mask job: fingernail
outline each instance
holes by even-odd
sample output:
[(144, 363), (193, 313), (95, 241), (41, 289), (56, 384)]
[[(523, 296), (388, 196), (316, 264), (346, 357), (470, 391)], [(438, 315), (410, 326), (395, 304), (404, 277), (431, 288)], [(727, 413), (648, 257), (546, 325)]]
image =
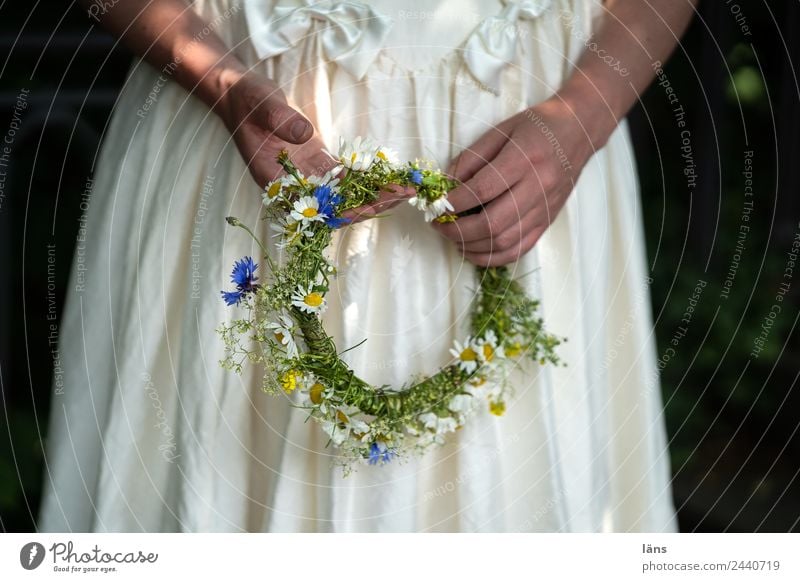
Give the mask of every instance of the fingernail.
[(296, 143), (302, 141), (307, 132), (309, 128), (309, 124), (305, 121), (301, 120), (297, 120), (292, 123), (290, 130), (290, 134), (292, 138)]

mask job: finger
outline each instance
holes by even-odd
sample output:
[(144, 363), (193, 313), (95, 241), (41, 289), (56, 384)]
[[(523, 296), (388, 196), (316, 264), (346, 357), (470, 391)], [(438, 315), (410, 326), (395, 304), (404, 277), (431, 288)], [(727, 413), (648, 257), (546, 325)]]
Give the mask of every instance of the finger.
[(470, 242), (484, 239), (493, 236), (509, 227), (530, 209), (535, 201), (534, 197), (522, 196), (522, 207), (517, 192), (524, 191), (528, 189), (520, 184), (530, 183), (526, 180), (506, 191), (482, 208), (478, 213), (460, 217), (455, 222), (439, 224), (434, 222), (434, 228), (445, 237), (458, 243)]
[(517, 144), (507, 140), (502, 149), (494, 159), (484, 166), (471, 178), (448, 194), (448, 199), (454, 207), (456, 213), (462, 213), (468, 210), (485, 205), (507, 190), (526, 175), (532, 171), (533, 167)]
[(359, 222), (375, 216), (395, 206), (401, 202), (406, 201), (415, 194), (415, 189), (410, 187), (405, 187), (397, 185), (391, 185), (379, 193), (379, 199), (371, 203), (343, 212), (342, 216), (355, 222)]
[(461, 243), (457, 243), (457, 248), (463, 253), (481, 253), (500, 252), (511, 248), (518, 244), (523, 238), (537, 226), (543, 222), (540, 209), (534, 208), (530, 210), (515, 223), (499, 232), (494, 232), (493, 236), (473, 241)]
[(305, 176), (323, 176), (338, 165), (338, 161), (325, 151), (319, 146), (313, 154), (310, 150), (307, 157), (300, 155), (293, 158), (297, 160), (296, 165)]
[(273, 135), (286, 142), (293, 144), (299, 144), (304, 143), (311, 139), (314, 133), (314, 129), (311, 123), (301, 114), (287, 104), (284, 95), (279, 89), (275, 89), (268, 97), (258, 103), (252, 115), (256, 115), (254, 120)]
[(493, 127), (485, 133), (468, 148), (460, 153), (449, 166), (447, 173), (456, 179), (463, 182), (473, 177), (477, 172), (500, 152), (508, 138), (504, 131), (497, 127)]
[(511, 248), (498, 252), (476, 253), (464, 253), (464, 258), (477, 266), (488, 267), (501, 266), (509, 264), (517, 260), (524, 255), (536, 244), (547, 227), (543, 225), (536, 228), (526, 235), (518, 244)]

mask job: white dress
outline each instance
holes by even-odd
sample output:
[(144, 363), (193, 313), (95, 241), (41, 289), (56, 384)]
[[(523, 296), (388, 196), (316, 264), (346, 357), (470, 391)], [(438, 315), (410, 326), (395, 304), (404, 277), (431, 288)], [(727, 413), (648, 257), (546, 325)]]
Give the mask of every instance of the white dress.
[[(564, 209), (537, 245), (515, 266), (529, 292), (540, 299), (548, 330), (570, 338), (558, 351), (568, 367), (529, 366), (514, 377), (516, 395), (503, 418), (480, 412), (442, 448), (409, 462), (362, 468), (346, 479), (331, 463), (323, 432), (285, 399), (262, 394), (257, 369), (238, 376), (219, 368), (223, 348), (214, 328), (234, 314), (219, 298), (234, 259), (258, 252), (242, 231), (227, 227), (223, 217), (236, 214), (266, 234), (266, 225), (258, 220), (260, 194), (223, 125), (199, 100), (146, 64), (138, 63), (129, 74), (104, 141), (60, 333), (63, 388), (53, 396), (40, 527), (46, 531), (675, 531), (676, 525), (653, 336), (635, 165), (624, 123), (589, 162)], [(197, 0), (193, 5), (243, 61), (277, 80), (333, 148), (339, 136), (370, 136), (399, 151), (402, 159), (428, 158), (442, 166), (492, 125), (549, 96), (568, 74), (602, 8), (592, 0), (479, 0), (338, 2)], [(347, 355), (355, 371), (371, 383), (401, 385), (413, 373), (431, 373), (448, 362), (452, 340), (466, 335), (474, 269), (408, 205), (400, 205), (388, 219), (368, 221), (340, 233), (335, 250), (340, 271), (324, 321), (340, 348), (368, 340)]]

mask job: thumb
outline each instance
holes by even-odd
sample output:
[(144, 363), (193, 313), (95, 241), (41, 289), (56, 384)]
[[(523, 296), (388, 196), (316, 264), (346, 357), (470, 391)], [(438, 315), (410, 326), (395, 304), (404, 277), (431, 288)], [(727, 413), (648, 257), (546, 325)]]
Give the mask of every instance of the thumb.
[(263, 127), (277, 137), (289, 143), (296, 144), (303, 144), (313, 136), (314, 130), (312, 124), (300, 113), (288, 105), (282, 93), (279, 92), (270, 96), (259, 105), (256, 112), (257, 120), (263, 122)]

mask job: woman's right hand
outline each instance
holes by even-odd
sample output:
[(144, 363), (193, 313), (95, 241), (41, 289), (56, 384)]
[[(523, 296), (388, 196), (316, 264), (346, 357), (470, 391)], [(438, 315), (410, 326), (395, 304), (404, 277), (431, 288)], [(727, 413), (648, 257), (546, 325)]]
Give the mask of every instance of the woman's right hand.
[[(223, 96), (214, 108), (233, 136), (240, 153), (257, 183), (262, 187), (282, 174), (283, 170), (276, 160), (277, 154), (284, 149), (288, 150), (291, 159), (304, 175), (321, 176), (338, 165), (339, 161), (327, 153), (323, 142), (309, 121), (289, 105), (282, 91), (269, 79), (252, 71), (237, 76), (223, 90)], [(352, 223), (368, 219), (386, 211), (415, 194), (411, 187), (392, 186), (381, 192), (377, 201), (348, 211), (342, 215)]]
[(326, 153), (324, 144), (309, 121), (287, 103), (286, 97), (273, 81), (257, 73), (249, 72), (242, 74), (236, 74), (233, 80), (223, 80), (223, 95), (214, 108), (232, 135), (242, 157), (256, 182), (262, 188), (282, 174), (283, 170), (276, 160), (277, 154), (284, 149), (288, 150), (292, 160), (305, 175), (323, 175), (338, 164), (336, 160)]

